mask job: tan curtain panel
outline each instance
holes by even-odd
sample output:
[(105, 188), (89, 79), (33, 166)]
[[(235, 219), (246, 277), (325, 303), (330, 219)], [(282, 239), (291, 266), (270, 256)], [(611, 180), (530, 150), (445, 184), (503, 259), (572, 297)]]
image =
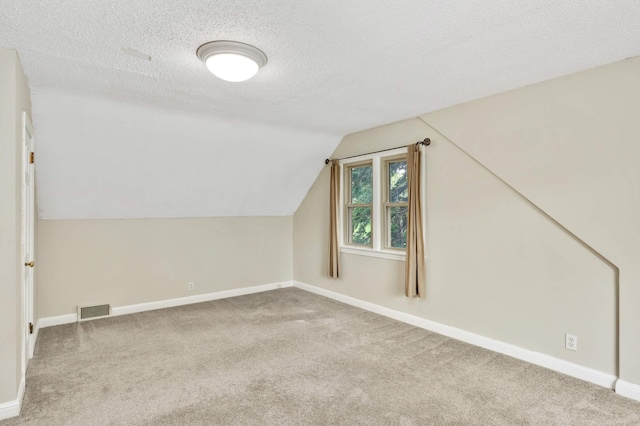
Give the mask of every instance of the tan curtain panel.
[(408, 218), (405, 272), (405, 293), (407, 297), (426, 297), (426, 278), (421, 200), (420, 193), (421, 195), (421, 150), (418, 144), (408, 145), (407, 166), (408, 192)]
[(329, 276), (333, 278), (340, 278), (340, 262), (338, 224), (340, 186), (340, 169), (339, 160), (333, 159), (331, 167), (330, 190), (330, 231), (329, 264)]

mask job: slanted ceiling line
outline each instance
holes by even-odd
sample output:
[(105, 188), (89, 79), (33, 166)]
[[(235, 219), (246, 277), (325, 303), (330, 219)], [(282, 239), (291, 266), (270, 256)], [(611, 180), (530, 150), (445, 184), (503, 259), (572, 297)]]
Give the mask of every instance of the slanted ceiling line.
[(438, 134), (479, 165), (502, 182), (528, 203), (572, 237), (582, 245), (596, 255), (603, 261), (616, 270), (616, 273), (619, 273), (619, 269), (613, 262), (575, 234), (535, 203), (493, 171), (468, 152), (446, 136), (441, 132), (422, 118), (419, 115), (417, 118), (424, 123), (431, 129)]
[(616, 305), (616, 363), (616, 376), (620, 377), (620, 271), (619, 267), (589, 244), (583, 240), (535, 203), (476, 158), (453, 141), (421, 117), (416, 117), (431, 129), (479, 165), (498, 179), (539, 212), (585, 248), (594, 254), (613, 269), (615, 277)]

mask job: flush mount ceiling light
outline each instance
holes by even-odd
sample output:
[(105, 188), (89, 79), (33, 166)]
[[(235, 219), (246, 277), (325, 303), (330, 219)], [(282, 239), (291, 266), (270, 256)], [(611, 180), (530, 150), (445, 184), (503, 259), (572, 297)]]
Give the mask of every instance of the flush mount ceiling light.
[(217, 77), (230, 82), (238, 82), (247, 80), (254, 76), (263, 65), (267, 64), (267, 57), (262, 51), (253, 46), (243, 43), (232, 41), (213, 41), (204, 44), (197, 49), (196, 54), (206, 65), (209, 70)]

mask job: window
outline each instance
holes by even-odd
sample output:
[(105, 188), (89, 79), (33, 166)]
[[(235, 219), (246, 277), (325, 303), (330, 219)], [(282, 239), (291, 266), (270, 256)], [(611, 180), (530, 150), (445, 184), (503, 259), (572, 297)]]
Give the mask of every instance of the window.
[(342, 160), (342, 203), (341, 216), (342, 232), (340, 250), (344, 253), (403, 260), (405, 255), (408, 219), (408, 192), (406, 148), (399, 149)]
[(366, 164), (356, 165), (347, 167), (347, 193), (346, 214), (348, 226), (346, 227), (347, 233), (346, 239), (349, 244), (372, 246), (372, 221), (373, 199), (373, 168), (371, 163)]
[(406, 241), (408, 218), (408, 198), (407, 165), (406, 156), (398, 158), (392, 159), (385, 161), (385, 198), (384, 202), (385, 234), (386, 236), (385, 247), (393, 249), (406, 249)]

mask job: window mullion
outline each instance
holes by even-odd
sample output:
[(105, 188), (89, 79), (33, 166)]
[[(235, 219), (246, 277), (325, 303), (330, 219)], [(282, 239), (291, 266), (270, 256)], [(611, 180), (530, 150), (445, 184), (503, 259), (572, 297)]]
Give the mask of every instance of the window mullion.
[(352, 203), (348, 203), (346, 204), (347, 208), (360, 207), (372, 207), (372, 205), (373, 204)]
[(376, 156), (373, 160), (373, 193), (372, 224), (373, 232), (372, 236), (373, 240), (373, 249), (378, 251), (382, 249), (383, 245), (384, 235), (382, 215), (383, 215), (382, 206), (382, 182), (383, 172), (381, 169), (381, 158)]

